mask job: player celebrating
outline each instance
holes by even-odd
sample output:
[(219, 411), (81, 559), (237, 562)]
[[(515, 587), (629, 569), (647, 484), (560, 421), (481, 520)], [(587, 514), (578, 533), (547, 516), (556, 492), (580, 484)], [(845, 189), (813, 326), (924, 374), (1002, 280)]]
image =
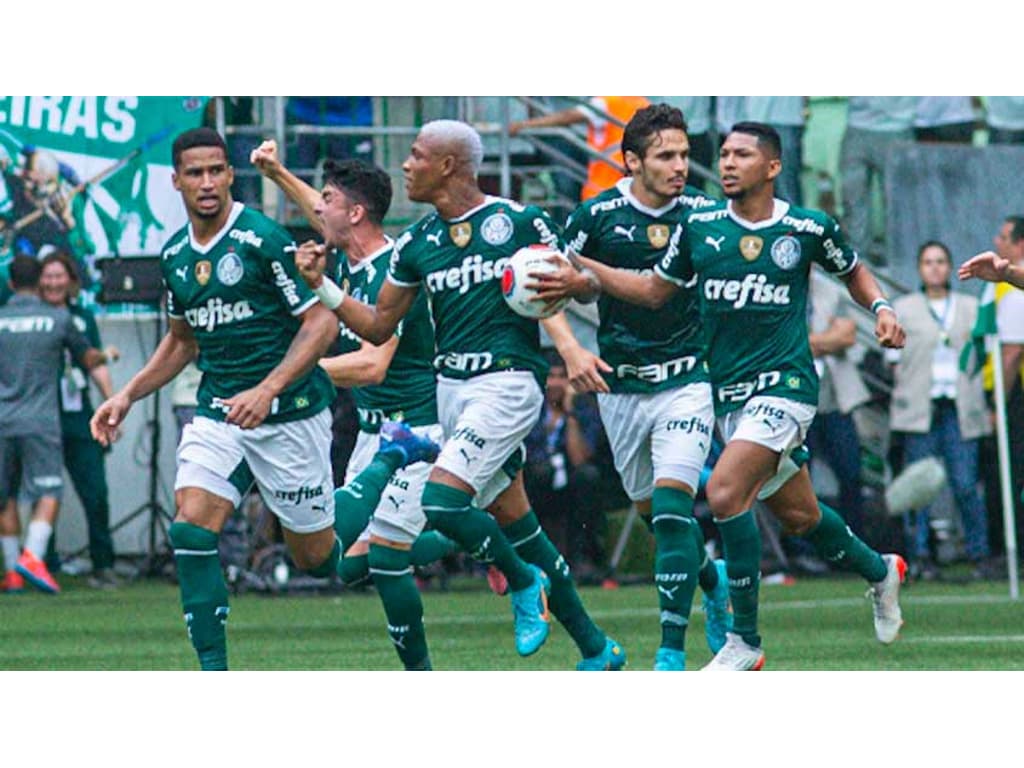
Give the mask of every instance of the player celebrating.
[[(253, 477), (268, 507), (280, 519), (295, 565), (319, 577), (335, 573), (340, 549), (333, 530), (334, 508), (330, 461), (332, 385), (316, 363), (338, 332), (336, 322), (299, 278), (293, 262), (294, 243), (283, 229), (257, 212), (232, 201), (230, 191), (233, 175), (222, 136), (204, 127), (181, 133), (172, 145), (173, 185), (181, 193), (189, 224), (173, 236), (161, 255), (171, 329), (142, 370), (96, 411), (90, 424), (94, 438), (109, 446), (133, 403), (170, 381), (198, 353), (198, 366), (203, 372), (196, 419), (185, 428), (177, 454), (176, 517), (167, 534), (174, 549), (186, 623), (202, 669), (227, 669), (225, 626), (229, 607), (218, 555), (218, 535)], [(392, 443), (360, 478), (367, 489), (381, 489), (399, 465), (431, 457), (437, 447), (399, 428)]]
[[(421, 283), (428, 296), (435, 330), (438, 410), (447, 441), (421, 496), (423, 509), (431, 524), (481, 561), (494, 563), (507, 578), (512, 595), (517, 649), (524, 656), (539, 649), (548, 634), (542, 578), (551, 580), (550, 607), (582, 651), (581, 669), (620, 669), (626, 659), (621, 647), (596, 627), (581, 604), (565, 562), (540, 527), (526, 497), (519, 468), (522, 441), (539, 417), (545, 371), (536, 322), (515, 314), (503, 301), (500, 288), (503, 261), (522, 246), (543, 242), (559, 248), (559, 237), (551, 220), (541, 209), (483, 195), (475, 179), (483, 154), (479, 135), (465, 123), (440, 119), (422, 127), (403, 166), (410, 200), (431, 203), (437, 210), (404, 232), (396, 243), (388, 278), (373, 308), (352, 298), (325, 277), (316, 292), (358, 336), (378, 345), (388, 341), (416, 299)], [(301, 270), (314, 278), (322, 252), (302, 249), (296, 258)], [(602, 383), (591, 365), (594, 387)], [(573, 358), (571, 349), (561, 348), (564, 357)]]
[[(829, 560), (863, 575), (871, 583), (876, 637), (883, 643), (894, 642), (902, 622), (898, 596), (906, 565), (898, 555), (879, 555), (854, 536), (835, 511), (816, 501), (806, 466), (807, 455), (801, 444), (815, 413), (817, 382), (807, 338), (806, 301), (811, 260), (844, 280), (853, 299), (876, 314), (876, 336), (883, 347), (902, 347), (905, 333), (870, 273), (846, 243), (833, 219), (820, 212), (797, 208), (774, 198), (773, 182), (781, 169), (779, 134), (761, 123), (738, 123), (729, 134), (720, 151), (719, 170), (727, 204), (691, 213), (672, 234), (665, 257), (650, 275), (633, 274), (581, 258), (598, 275), (605, 291), (624, 299), (657, 308), (696, 276), (708, 361), (719, 428), (727, 444), (708, 483), (707, 495), (724, 543), (735, 627), (707, 670), (759, 670), (765, 659), (757, 629), (760, 537), (751, 509), (755, 498), (763, 500), (790, 534), (804, 536)], [(541, 297), (551, 301), (575, 290), (580, 281), (567, 269), (535, 280), (549, 286)]]
[[(724, 645), (730, 624), (726, 578), (707, 558), (700, 529), (693, 516), (694, 493), (709, 452), (714, 421), (712, 394), (705, 364), (694, 289), (685, 288), (656, 310), (639, 307), (604, 293), (599, 302), (600, 325), (598, 335), (601, 357), (614, 369), (605, 375), (611, 393), (598, 395), (601, 416), (626, 493), (652, 528), (656, 544), (655, 574), (663, 639), (655, 657), (654, 670), (679, 671), (685, 669), (685, 634), (699, 571), (706, 599), (708, 642), (714, 654)], [(682, 112), (664, 103), (639, 109), (625, 128), (621, 147), (629, 176), (578, 208), (570, 217), (564, 237), (572, 251), (608, 265), (636, 272), (651, 271), (664, 255), (669, 237), (689, 209), (681, 200), (681, 195), (703, 208), (708, 201), (697, 189), (687, 186), (689, 144)]]
[[(431, 669), (423, 622), (423, 607), (411, 566), (428, 563), (453, 550), (455, 544), (435, 531), (420, 536), (426, 521), (419, 502), (431, 467), (422, 462), (395, 472), (380, 503), (374, 506), (352, 497), (343, 514), (336, 512), (336, 527), (345, 552), (339, 571), (345, 584), (355, 585), (371, 576), (385, 609), (389, 633), (406, 670)], [(346, 484), (367, 466), (379, 447), (381, 423), (392, 419), (407, 422), (416, 434), (440, 444), (444, 438), (437, 416), (435, 377), (432, 364), (434, 340), (424, 295), (417, 298), (395, 336), (379, 347), (361, 340), (346, 327), (341, 327), (341, 354), (319, 361), (337, 387), (351, 387), (358, 412), (360, 430), (346, 472)], [(326, 245), (339, 249), (338, 282), (354, 295), (373, 304), (388, 272), (394, 242), (383, 233), (382, 224), (392, 198), (391, 180), (383, 170), (358, 160), (324, 163), (324, 189), (319, 193), (284, 167), (278, 157), (275, 141), (266, 141), (252, 153), (253, 163), (297, 204), (313, 227), (325, 237)]]

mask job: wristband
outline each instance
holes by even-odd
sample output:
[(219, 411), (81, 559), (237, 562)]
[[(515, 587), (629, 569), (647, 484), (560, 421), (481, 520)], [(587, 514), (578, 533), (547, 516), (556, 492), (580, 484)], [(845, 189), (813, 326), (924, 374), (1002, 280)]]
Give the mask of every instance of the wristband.
[(322, 304), (332, 311), (341, 305), (344, 299), (345, 295), (344, 291), (328, 277), (323, 276), (321, 285), (312, 292), (318, 297)]
[(887, 299), (883, 298), (877, 298), (871, 305), (871, 312), (877, 316), (882, 311), (886, 310), (891, 312), (895, 315), (896, 314), (894, 309)]

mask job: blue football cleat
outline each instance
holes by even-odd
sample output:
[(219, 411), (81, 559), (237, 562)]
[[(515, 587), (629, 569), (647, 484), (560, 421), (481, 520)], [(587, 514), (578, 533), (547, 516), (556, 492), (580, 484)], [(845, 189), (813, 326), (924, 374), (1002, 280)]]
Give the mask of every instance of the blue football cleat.
[(705, 635), (709, 648), (713, 654), (717, 654), (726, 643), (726, 634), (732, 630), (733, 624), (733, 615), (730, 608), (728, 584), (725, 561), (717, 558), (714, 562), (719, 578), (717, 587), (710, 594), (704, 593), (702, 600), (702, 608), (705, 614)]
[(684, 671), (686, 666), (686, 656), (684, 651), (662, 647), (657, 650), (655, 658), (654, 671)]
[(511, 592), (511, 600), (514, 622), (516, 651), (522, 656), (528, 656), (536, 652), (547, 639), (550, 629), (547, 594), (550, 589), (550, 579), (538, 567), (530, 565), (536, 576), (534, 584), (524, 589)]
[(604, 649), (598, 654), (592, 657), (585, 658), (577, 664), (576, 671), (618, 671), (624, 668), (626, 664), (626, 652), (617, 642), (610, 638), (606, 638)]
[(408, 425), (403, 422), (385, 422), (382, 426), (380, 432), (380, 452), (385, 453), (397, 452), (402, 458), (402, 467), (421, 461), (431, 463), (435, 461), (440, 451), (440, 447), (430, 439), (415, 434)]

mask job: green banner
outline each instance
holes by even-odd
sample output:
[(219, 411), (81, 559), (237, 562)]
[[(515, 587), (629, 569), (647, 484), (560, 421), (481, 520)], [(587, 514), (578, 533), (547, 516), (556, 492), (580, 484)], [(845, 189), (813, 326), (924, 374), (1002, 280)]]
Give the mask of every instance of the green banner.
[(79, 264), (86, 290), (81, 301), (92, 304), (99, 276), (94, 261), (105, 256), (156, 255), (166, 238), (186, 221), (180, 196), (172, 187), (171, 143), (179, 132), (200, 125), (208, 97), (80, 96), (0, 96), (0, 167), (3, 173), (0, 201), (0, 277), (6, 285), (5, 263), (18, 252), (41, 258), (55, 248), (70, 253)]

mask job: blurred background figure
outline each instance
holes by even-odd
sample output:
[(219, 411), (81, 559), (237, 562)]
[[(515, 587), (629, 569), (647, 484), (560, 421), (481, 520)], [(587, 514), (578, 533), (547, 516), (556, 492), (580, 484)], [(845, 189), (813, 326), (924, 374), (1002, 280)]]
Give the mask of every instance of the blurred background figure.
[(973, 138), (975, 123), (975, 103), (981, 104), (975, 97), (965, 96), (921, 96), (918, 101), (914, 121), (914, 137), (917, 142), (970, 144)]
[[(908, 464), (928, 456), (940, 457), (945, 465), (962, 524), (966, 554), (973, 566), (973, 578), (991, 578), (997, 575), (990, 558), (986, 512), (978, 486), (978, 439), (991, 431), (980, 377), (972, 377), (959, 369), (960, 350), (969, 343), (978, 310), (977, 298), (951, 289), (952, 257), (947, 247), (939, 241), (928, 241), (918, 251), (918, 267), (922, 290), (899, 297), (893, 304), (908, 334), (904, 350), (886, 353), (893, 365), (894, 383), (890, 413), (892, 430), (904, 433), (905, 460)], [(930, 545), (930, 509), (926, 507), (906, 515), (906, 544), (913, 577), (926, 579), (940, 576)]]

